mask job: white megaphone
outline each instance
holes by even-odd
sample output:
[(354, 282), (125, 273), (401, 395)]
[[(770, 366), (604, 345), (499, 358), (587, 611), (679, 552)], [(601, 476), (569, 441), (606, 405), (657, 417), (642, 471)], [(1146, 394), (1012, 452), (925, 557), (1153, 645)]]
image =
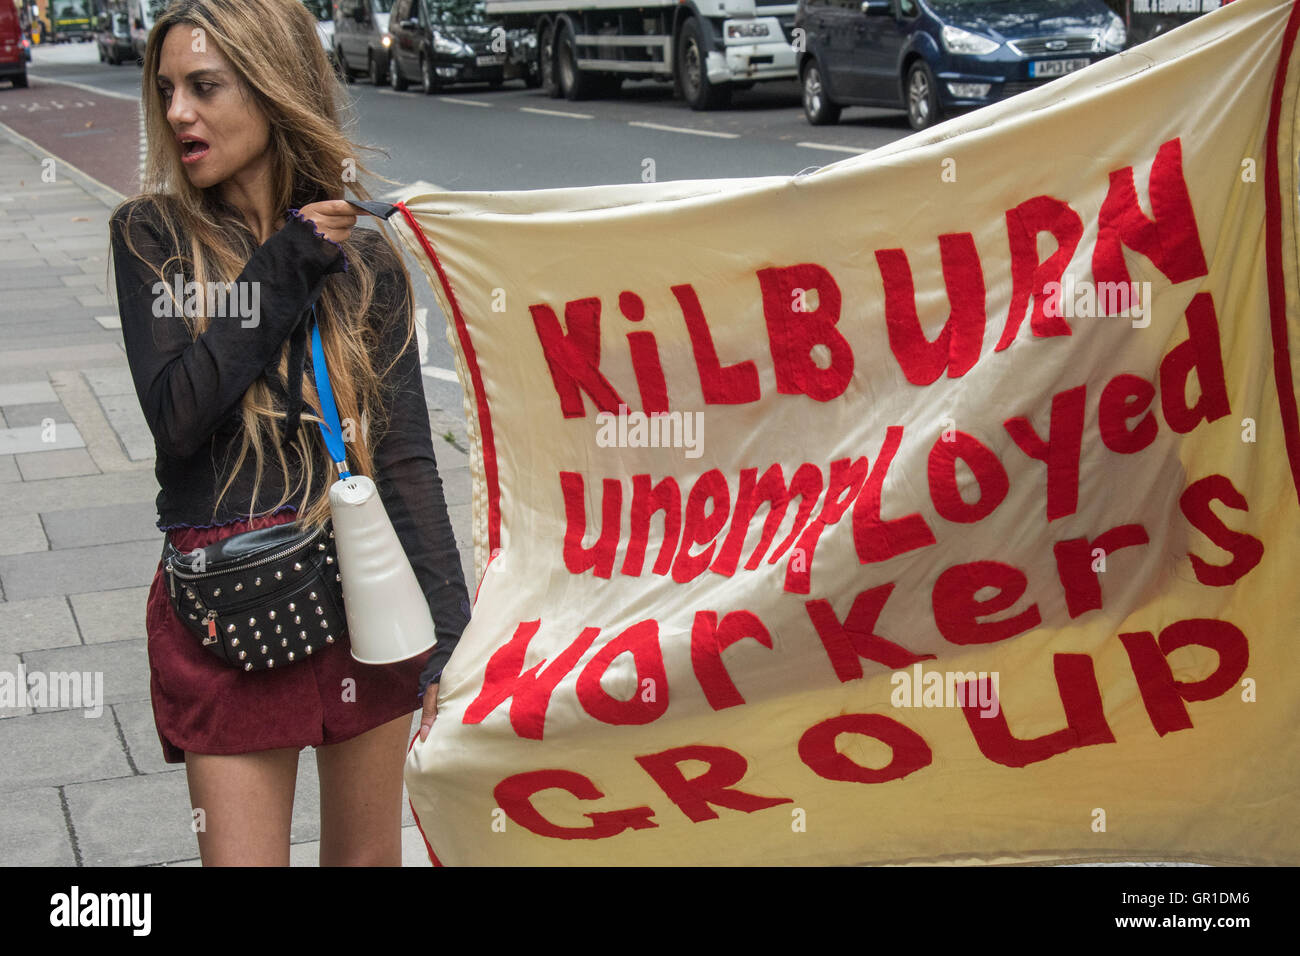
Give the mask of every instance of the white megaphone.
[(426, 599), (371, 478), (355, 475), (332, 483), (329, 495), (352, 656), (360, 663), (378, 665), (406, 660), (436, 645), (435, 627)]

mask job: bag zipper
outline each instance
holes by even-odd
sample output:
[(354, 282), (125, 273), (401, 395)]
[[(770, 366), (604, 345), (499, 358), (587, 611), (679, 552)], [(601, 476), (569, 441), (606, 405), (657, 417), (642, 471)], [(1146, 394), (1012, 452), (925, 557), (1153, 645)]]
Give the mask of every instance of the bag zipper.
[[(197, 580), (218, 575), (224, 575), (252, 569), (281, 559), (295, 552), (306, 548), (310, 545), (314, 544), (321, 535), (323, 529), (318, 529), (316, 533), (305, 541), (297, 543), (250, 564), (240, 566), (236, 568), (230, 568), (199, 573), (185, 573), (176, 568), (169, 562), (167, 566), (170, 573), (174, 578), (179, 578), (186, 581)], [(172, 580), (172, 596), (175, 597), (175, 584)]]

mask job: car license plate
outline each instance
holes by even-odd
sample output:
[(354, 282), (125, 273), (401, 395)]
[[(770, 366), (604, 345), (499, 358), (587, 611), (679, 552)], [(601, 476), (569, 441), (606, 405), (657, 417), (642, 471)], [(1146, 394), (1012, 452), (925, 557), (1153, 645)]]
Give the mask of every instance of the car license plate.
[(476, 62), (478, 66), (488, 66), (505, 64), (505, 56), (503, 55), (483, 55), (477, 57)]
[(1087, 58), (1076, 58), (1074, 59), (1066, 59), (1035, 61), (1029, 63), (1029, 77), (1034, 79), (1043, 78), (1059, 77), (1086, 67), (1091, 63)]

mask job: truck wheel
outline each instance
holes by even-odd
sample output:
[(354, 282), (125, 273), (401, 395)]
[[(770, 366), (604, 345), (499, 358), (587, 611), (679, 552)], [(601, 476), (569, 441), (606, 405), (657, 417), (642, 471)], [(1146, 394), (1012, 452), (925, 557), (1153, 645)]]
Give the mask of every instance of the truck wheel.
[(575, 46), (571, 30), (565, 27), (560, 34), (557, 46), (558, 50), (558, 69), (560, 89), (567, 100), (574, 101), (590, 98), (596, 91), (593, 75), (578, 68)]
[(26, 72), (12, 77), (12, 83), (14, 88), (28, 88), (28, 78)]
[(731, 87), (726, 84), (711, 84), (707, 75), (707, 46), (702, 28), (697, 17), (692, 17), (685, 25), (678, 39), (678, 81), (684, 98), (693, 110), (708, 110), (726, 107), (730, 103)]
[(341, 47), (336, 47), (334, 55), (335, 65), (339, 78), (348, 84), (354, 83), (354, 75), (351, 69), (347, 65), (346, 60), (343, 54)]
[(556, 99), (561, 96), (556, 65), (554, 37), (555, 33), (555, 26), (552, 22), (545, 27), (539, 41), (539, 61), (540, 85), (548, 98)]
[(815, 126), (832, 125), (838, 122), (841, 112), (841, 107), (831, 101), (823, 83), (819, 67), (815, 60), (809, 60), (804, 69), (801, 83), (803, 104), (806, 117), (809, 123)]
[(378, 62), (373, 52), (368, 55), (368, 75), (372, 86), (377, 87), (384, 85), (385, 76), (381, 73)]

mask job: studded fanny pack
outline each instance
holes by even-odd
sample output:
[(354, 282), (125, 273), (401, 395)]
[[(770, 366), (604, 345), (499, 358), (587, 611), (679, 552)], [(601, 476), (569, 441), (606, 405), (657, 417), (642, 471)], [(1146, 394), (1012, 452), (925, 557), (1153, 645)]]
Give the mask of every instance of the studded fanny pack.
[[(228, 664), (249, 671), (288, 666), (334, 643), (347, 632), (341, 575), (331, 522), (309, 530), (294, 522), (238, 534), (185, 553), (166, 541), (163, 556), (171, 603), (181, 621), (202, 640), (203, 646)], [(333, 452), (341, 432), (317, 329), (313, 328), (316, 382), (323, 403), (321, 430)]]

